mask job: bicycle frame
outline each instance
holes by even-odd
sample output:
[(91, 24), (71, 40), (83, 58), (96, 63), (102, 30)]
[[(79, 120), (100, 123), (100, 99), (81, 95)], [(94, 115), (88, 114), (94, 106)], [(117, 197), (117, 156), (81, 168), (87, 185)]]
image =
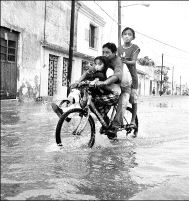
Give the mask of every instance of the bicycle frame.
[[(86, 106), (83, 108), (82, 109), (87, 113), (86, 118), (86, 119), (83, 126), (82, 126), (80, 130), (79, 129), (80, 123), (81, 125), (82, 117), (75, 131), (79, 136), (84, 129), (88, 121), (89, 116), (92, 111), (96, 116), (97, 118), (104, 127), (105, 129), (109, 129), (108, 128), (113, 120), (116, 113), (116, 111), (117, 105), (113, 105), (113, 109), (111, 114), (110, 121), (109, 125), (107, 124), (101, 114), (99, 113), (92, 100), (92, 96), (89, 90), (89, 84), (86, 88), (85, 86), (84, 89), (85, 93), (87, 93), (88, 98)], [(124, 115), (124, 120), (125, 120), (127, 124), (122, 127), (118, 129), (119, 131), (126, 130), (127, 133), (131, 132), (131, 130), (127, 128), (128, 121), (127, 120), (125, 116)]]
[[(75, 88), (79, 89), (81, 92), (79, 98), (80, 108), (72, 108), (67, 111), (63, 113), (58, 122), (56, 129), (56, 143), (60, 146), (62, 146), (62, 142), (61, 137), (64, 132), (66, 132), (66, 130), (62, 129), (63, 124), (69, 126), (70, 125), (71, 126), (70, 130), (67, 128), (76, 138), (83, 133), (87, 135), (87, 138), (90, 134), (90, 139), (87, 146), (91, 147), (94, 145), (95, 141), (95, 127), (94, 116), (90, 113), (94, 113), (94, 114), (104, 128), (104, 129), (99, 130), (101, 134), (105, 134), (110, 139), (112, 139), (112, 134), (108, 128), (109, 128), (115, 116), (116, 111), (117, 107), (117, 104), (112, 105), (111, 110), (109, 113), (111, 115), (109, 124), (107, 124), (105, 119), (98, 110), (99, 109), (95, 107), (95, 99), (93, 103), (92, 89), (90, 91), (91, 85), (87, 83), (86, 84), (78, 85)], [(126, 130), (126, 136), (133, 130), (134, 137), (136, 137), (138, 132), (138, 117), (136, 117), (136, 128), (130, 128), (127, 120), (130, 119), (132, 112), (132, 108), (128, 106), (126, 110), (130, 112), (128, 117), (126, 113), (125, 112), (124, 120), (125, 118), (124, 124), (117, 131)], [(89, 129), (87, 129), (84, 133), (84, 129), (89, 125)], [(73, 121), (69, 124), (70, 120), (72, 119), (73, 116)], [(68, 123), (64, 124), (65, 120)]]
[[(85, 108), (82, 108), (87, 112), (87, 116), (85, 121), (84, 124), (79, 131), (78, 131), (80, 124), (82, 120), (81, 118), (80, 122), (77, 127), (75, 132), (77, 133), (81, 133), (84, 129), (88, 121), (88, 119), (91, 111), (92, 112), (96, 115), (97, 118), (103, 126), (107, 129), (109, 126), (105, 121), (100, 113), (99, 113), (94, 104), (92, 101), (92, 96), (90, 93), (89, 94), (87, 89), (83, 89), (87, 91), (86, 92), (88, 96), (87, 104), (86, 104)], [(116, 106), (113, 106), (113, 110), (111, 115), (110, 122), (112, 122), (114, 116), (116, 111)]]

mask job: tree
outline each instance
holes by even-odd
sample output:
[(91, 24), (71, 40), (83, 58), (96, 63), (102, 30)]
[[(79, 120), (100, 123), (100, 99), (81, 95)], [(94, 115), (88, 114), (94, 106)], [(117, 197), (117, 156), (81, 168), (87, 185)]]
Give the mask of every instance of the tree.
[(139, 58), (137, 61), (140, 65), (145, 66), (151, 66), (155, 67), (155, 62), (147, 56), (146, 56), (142, 58)]

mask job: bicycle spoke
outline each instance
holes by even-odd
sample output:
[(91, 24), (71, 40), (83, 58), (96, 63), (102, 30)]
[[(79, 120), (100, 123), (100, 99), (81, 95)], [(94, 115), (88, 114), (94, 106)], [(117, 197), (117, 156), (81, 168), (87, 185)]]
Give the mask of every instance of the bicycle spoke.
[(61, 127), (56, 135), (57, 135), (58, 141), (58, 142), (61, 141), (62, 146), (65, 147), (74, 146), (79, 143), (80, 145), (85, 144), (86, 146), (89, 142), (91, 138), (91, 126), (89, 122), (87, 117), (83, 115), (80, 111), (76, 111), (72, 112), (66, 116), (65, 115), (65, 119), (62, 120)]

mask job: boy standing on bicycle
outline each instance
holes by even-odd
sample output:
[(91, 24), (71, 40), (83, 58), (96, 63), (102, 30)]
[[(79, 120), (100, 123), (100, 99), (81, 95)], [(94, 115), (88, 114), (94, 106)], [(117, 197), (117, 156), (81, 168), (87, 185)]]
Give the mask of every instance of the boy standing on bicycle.
[[(124, 44), (120, 47), (118, 49), (119, 54), (121, 57), (123, 64), (127, 64), (122, 68), (126, 67), (125, 68), (127, 67), (131, 76), (131, 90), (129, 102), (132, 104), (132, 118), (129, 127), (133, 129), (136, 129), (135, 118), (136, 120), (137, 110), (137, 102), (138, 96), (137, 92), (138, 86), (138, 79), (136, 67), (136, 63), (140, 49), (136, 44), (132, 44), (132, 40), (136, 39), (135, 38), (135, 32), (132, 28), (126, 27), (122, 32), (122, 38), (124, 42)], [(123, 102), (122, 105), (124, 105), (124, 97), (128, 96), (127, 95), (127, 91), (123, 90), (122, 91)], [(134, 133), (135, 135), (137, 134), (135, 133)]]

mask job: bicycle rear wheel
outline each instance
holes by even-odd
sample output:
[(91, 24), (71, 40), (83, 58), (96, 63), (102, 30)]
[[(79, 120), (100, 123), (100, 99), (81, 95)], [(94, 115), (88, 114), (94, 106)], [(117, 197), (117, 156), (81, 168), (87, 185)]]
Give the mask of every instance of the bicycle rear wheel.
[[(56, 130), (55, 136), (57, 145), (66, 147), (73, 146), (77, 143), (81, 144), (85, 144), (87, 143), (90, 148), (94, 145), (95, 141), (95, 126), (94, 121), (91, 115), (90, 114), (88, 120), (86, 119), (87, 115), (86, 111), (80, 108), (75, 108), (69, 110), (62, 115), (59, 120), (57, 125)], [(86, 125), (81, 133), (80, 130), (85, 123), (86, 123)]]

